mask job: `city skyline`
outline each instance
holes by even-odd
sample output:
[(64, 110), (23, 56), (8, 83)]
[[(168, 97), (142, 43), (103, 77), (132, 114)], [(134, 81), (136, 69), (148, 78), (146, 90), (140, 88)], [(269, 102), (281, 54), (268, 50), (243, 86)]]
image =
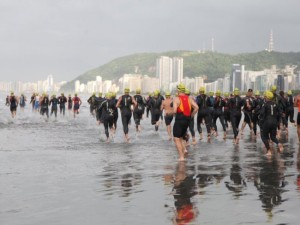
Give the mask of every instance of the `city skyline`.
[(78, 0), (52, 1), (48, 0), (34, 1), (0, 1), (1, 23), (0, 35), (2, 40), (0, 44), (1, 48), (0, 57), (2, 63), (0, 69), (1, 80), (38, 80), (42, 75), (51, 73), (57, 75), (57, 79), (70, 81), (85, 72), (109, 62), (116, 58), (132, 54), (146, 52), (163, 52), (181, 49), (195, 51), (212, 49), (219, 52), (232, 54), (246, 52), (258, 52), (270, 47), (269, 42), (270, 30), (273, 30), (273, 46), (275, 51), (286, 52), (293, 51), (300, 52), (298, 22), (300, 18), (298, 10), (300, 2), (289, 0), (285, 1), (275, 0), (247, 0), (242, 2), (238, 0), (230, 0), (218, 1), (214, 0), (190, 1), (171, 0), (142, 2), (135, 0), (124, 1), (118, 0), (114, 1)]

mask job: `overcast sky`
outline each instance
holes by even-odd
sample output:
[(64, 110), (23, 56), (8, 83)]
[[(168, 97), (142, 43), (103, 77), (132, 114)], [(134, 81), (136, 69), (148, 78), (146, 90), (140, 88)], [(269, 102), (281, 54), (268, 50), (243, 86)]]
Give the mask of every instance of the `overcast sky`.
[(211, 39), (214, 38), (214, 49), (219, 52), (230, 53), (256, 52), (267, 48), (271, 29), (274, 35), (274, 50), (283, 52), (300, 51), (300, 0), (294, 0), (135, 0), (0, 0), (0, 81), (34, 81), (46, 78), (48, 74), (53, 74), (55, 81), (71, 80), (89, 70), (104, 64), (118, 57), (143, 52), (161, 52), (175, 50), (198, 50), (204, 48), (211, 49)]

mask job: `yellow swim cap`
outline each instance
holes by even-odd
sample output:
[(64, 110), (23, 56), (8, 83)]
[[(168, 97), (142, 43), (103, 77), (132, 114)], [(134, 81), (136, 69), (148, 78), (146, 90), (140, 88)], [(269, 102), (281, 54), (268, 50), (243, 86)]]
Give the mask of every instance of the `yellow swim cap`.
[(136, 89), (136, 94), (140, 94), (141, 93), (141, 89)]
[(129, 93), (130, 91), (130, 89), (129, 88), (125, 88), (124, 91), (125, 93)]
[(190, 95), (190, 91), (187, 87), (185, 90), (185, 94), (188, 95)]
[(271, 91), (273, 92), (277, 90), (277, 87), (274, 85), (271, 86)]
[(185, 92), (185, 85), (181, 83), (177, 85), (177, 90), (180, 92)]
[(200, 87), (199, 90), (200, 93), (204, 94), (205, 92), (205, 88), (204, 87)]
[(272, 100), (274, 96), (272, 92), (270, 91), (266, 91), (266, 94), (265, 95), (267, 99)]

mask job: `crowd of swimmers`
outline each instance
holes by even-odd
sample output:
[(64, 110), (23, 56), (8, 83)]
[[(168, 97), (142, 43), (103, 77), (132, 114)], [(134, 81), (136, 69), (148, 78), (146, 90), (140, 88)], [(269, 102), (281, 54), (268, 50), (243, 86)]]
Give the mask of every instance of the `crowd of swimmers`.
[[(129, 127), (132, 117), (135, 124), (136, 132), (141, 132), (141, 121), (145, 115), (147, 117), (151, 116), (151, 123), (154, 127), (154, 131), (158, 131), (160, 124), (164, 121), (167, 131), (169, 140), (174, 140), (179, 156), (180, 161), (184, 160), (187, 153), (187, 147), (190, 143), (194, 145), (197, 143), (195, 126), (199, 135), (199, 140), (204, 142), (204, 133), (202, 127), (206, 126), (206, 141), (211, 143), (211, 138), (219, 136), (219, 129), (223, 131), (223, 140), (227, 138), (228, 129), (231, 127), (233, 132), (233, 143), (238, 145), (240, 137), (243, 133), (246, 126), (248, 126), (252, 137), (256, 138), (259, 134), (265, 146), (267, 155), (272, 155), (272, 147), (273, 143), (277, 145), (279, 152), (283, 152), (283, 145), (278, 141), (282, 130), (288, 135), (288, 128), (289, 122), (297, 127), (298, 138), (300, 138), (300, 115), (298, 112), (297, 123), (294, 119), (294, 107), (298, 107), (298, 111), (300, 111), (300, 95), (293, 97), (291, 90), (286, 93), (281, 91), (277, 95), (277, 87), (273, 86), (261, 96), (259, 91), (248, 90), (245, 97), (241, 97), (239, 89), (235, 88), (232, 94), (227, 92), (222, 95), (221, 91), (212, 92), (206, 93), (205, 88), (201, 87), (198, 93), (193, 95), (183, 84), (179, 84), (175, 93), (172, 98), (171, 92), (165, 91), (164, 96), (157, 90), (145, 97), (141, 93), (141, 89), (135, 90), (135, 95), (130, 95), (130, 88), (124, 88), (124, 94), (117, 98), (115, 93), (109, 92), (102, 96), (102, 93), (94, 93), (89, 97), (87, 101), (90, 107), (90, 114), (94, 116), (98, 124), (104, 126), (105, 133), (108, 143), (113, 138), (117, 127), (117, 123), (119, 116), (119, 110), (123, 129), (125, 142), (129, 142)], [(82, 102), (76, 93), (72, 98), (70, 94), (67, 98), (63, 93), (57, 98), (55, 94), (50, 97), (44, 92), (41, 96), (35, 92), (31, 97), (30, 102), (33, 111), (37, 111), (42, 115), (49, 117), (49, 107), (51, 115), (57, 116), (58, 108), (61, 115), (65, 115), (66, 105), (68, 110), (73, 113), (74, 118), (79, 113), (79, 109)], [(16, 112), (18, 105), (22, 109), (25, 107), (27, 99), (23, 94), (17, 98), (12, 91), (11, 95), (6, 97), (6, 103), (10, 108), (12, 117), (16, 117)], [(221, 127), (217, 127), (217, 120), (219, 120)], [(172, 130), (172, 121), (174, 121)]]

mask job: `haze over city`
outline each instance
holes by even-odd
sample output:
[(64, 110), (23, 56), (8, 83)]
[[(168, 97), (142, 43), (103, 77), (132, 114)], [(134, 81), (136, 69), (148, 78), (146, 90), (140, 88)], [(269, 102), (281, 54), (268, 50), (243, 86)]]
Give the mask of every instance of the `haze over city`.
[(154, 1), (144, 1), (132, 0), (126, 1), (116, 0), (112, 1), (76, 0), (52, 1), (48, 0), (32, 1), (17, 1), (0, 0), (0, 23), (1, 47), (0, 58), (1, 62), (0, 81), (30, 81), (44, 78), (49, 74), (54, 74), (57, 80), (71, 80), (86, 71), (106, 63), (115, 58), (141, 52), (161, 52), (175, 50), (191, 50), (210, 49), (212, 37), (214, 41), (214, 50), (218, 52), (230, 53), (255, 52), (267, 49), (271, 29), (273, 30), (274, 44), (274, 50), (283, 52), (300, 51), (299, 38), (299, 27), (300, 15), (298, 11), (300, 2), (295, 0), (282, 1), (278, 0), (244, 0), (227, 0), (223, 1), (211, 0), (198, 0), (184, 1), (176, 0)]

